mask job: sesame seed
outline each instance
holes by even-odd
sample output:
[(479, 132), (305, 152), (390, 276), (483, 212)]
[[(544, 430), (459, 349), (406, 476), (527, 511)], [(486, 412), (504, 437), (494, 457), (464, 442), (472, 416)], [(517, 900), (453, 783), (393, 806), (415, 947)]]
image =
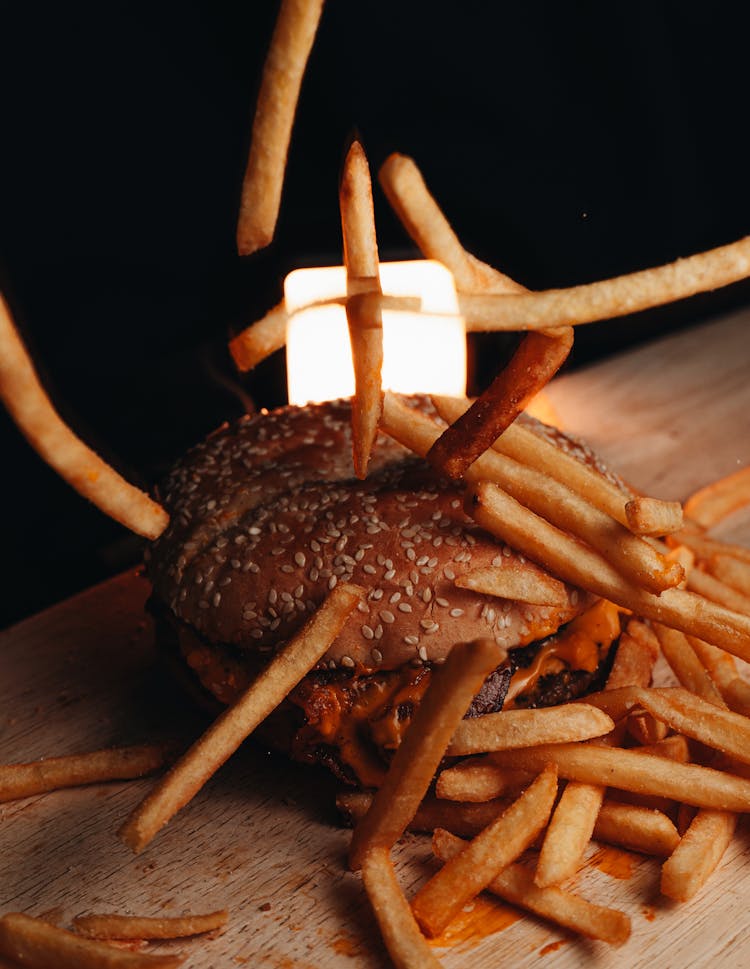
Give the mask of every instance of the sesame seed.
[(296, 551), (294, 555), (294, 560), (295, 564), (301, 568), (304, 568), (306, 563), (306, 557), (304, 553), (300, 551)]
[(378, 664), (382, 663), (383, 657), (382, 652), (376, 648), (371, 649), (371, 656), (374, 662)]
[(346, 655), (341, 657), (340, 662), (342, 666), (349, 668), (354, 668), (355, 664), (354, 660), (350, 656)]
[(389, 600), (390, 603), (393, 604), (397, 603), (401, 598), (401, 593), (397, 591), (392, 594)]
[(371, 640), (374, 638), (374, 631), (371, 627), (367, 625), (362, 625), (361, 630), (362, 634), (366, 639)]
[(427, 650), (425, 646), (420, 646), (418, 652), (419, 658), (425, 662), (428, 660), (428, 655)]
[(280, 571), (286, 574), (290, 574), (294, 572), (294, 567), (288, 564), (286, 564), (281, 566)]
[(413, 645), (414, 646), (418, 645), (419, 641), (418, 637), (414, 635), (408, 635), (404, 637), (404, 641), (409, 645)]
[(395, 577), (396, 573), (395, 569), (391, 568), (385, 572), (384, 577), (385, 580), (388, 581), (392, 580)]
[(503, 558), (502, 554), (497, 554), (492, 560), (492, 566), (496, 567), (500, 567), (503, 563)]
[(398, 608), (401, 612), (408, 613), (412, 613), (412, 607), (409, 603), (403, 602), (398, 603)]
[(463, 608), (454, 608), (450, 610), (449, 615), (454, 618), (457, 618), (465, 614)]
[(328, 582), (328, 586), (329, 590), (332, 590), (336, 585), (338, 580), (336, 575), (332, 575), (329, 580)]
[(381, 618), (384, 622), (389, 624), (395, 622), (395, 615), (389, 610), (382, 610), (379, 614)]
[(371, 591), (370, 596), (373, 600), (377, 601), (382, 599), (384, 593), (382, 589), (378, 588)]
[(368, 563), (363, 566), (363, 571), (367, 574), (372, 575), (376, 574), (376, 568)]
[(449, 601), (443, 597), (436, 597), (435, 601), (437, 605), (444, 608), (449, 606)]
[(443, 571), (445, 577), (450, 580), (455, 580), (456, 576), (455, 572), (450, 566), (446, 566)]

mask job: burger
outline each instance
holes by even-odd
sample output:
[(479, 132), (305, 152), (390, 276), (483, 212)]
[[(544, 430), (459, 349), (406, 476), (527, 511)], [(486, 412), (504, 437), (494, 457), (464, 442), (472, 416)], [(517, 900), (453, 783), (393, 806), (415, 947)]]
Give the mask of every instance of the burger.
[[(558, 605), (533, 605), (485, 595), (455, 585), (458, 576), (479, 567), (545, 571), (487, 533), (464, 513), (461, 483), (449, 480), (389, 438), (381, 435), (365, 481), (353, 477), (349, 400), (264, 412), (221, 428), (181, 459), (167, 478), (159, 494), (171, 517), (169, 527), (150, 549), (147, 568), (153, 587), (151, 602), (161, 646), (201, 698), (217, 707), (232, 703), (340, 581), (356, 583), (368, 592), (319, 664), (297, 686), (262, 727), (265, 740), (300, 761), (325, 763), (344, 781), (363, 787), (377, 787), (430, 681), (432, 668), (443, 662), (455, 642), (490, 636), (500, 645), (504, 659), (473, 700), (467, 717), (514, 707), (546, 706), (571, 700), (603, 685), (620, 629), (618, 608), (568, 584)], [(583, 444), (525, 416), (530, 429), (615, 481)], [(434, 414), (429, 398), (407, 398), (411, 406)]]

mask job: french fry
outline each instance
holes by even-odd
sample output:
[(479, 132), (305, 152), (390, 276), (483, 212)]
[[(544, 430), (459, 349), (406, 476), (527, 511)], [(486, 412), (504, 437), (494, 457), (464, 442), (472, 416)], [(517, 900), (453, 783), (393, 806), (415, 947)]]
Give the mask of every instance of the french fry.
[(456, 288), (460, 292), (471, 292), (477, 289), (486, 290), (491, 287), (494, 292), (524, 292), (525, 288), (500, 272), (474, 258), (463, 247), (447, 219), (428, 189), (420, 172), (413, 159), (395, 152), (388, 157), (379, 170), (379, 181), (392, 207), (407, 231), (425, 257), (442, 262), (454, 276)]
[(681, 685), (690, 692), (717, 706), (726, 706), (725, 702), (684, 633), (655, 622), (654, 629), (660, 641), (662, 653)]
[(9, 308), (0, 293), (0, 399), (21, 432), (40, 457), (81, 495), (90, 501), (106, 514), (139, 535), (154, 540), (163, 532), (169, 521), (168, 513), (144, 492), (128, 482), (77, 437), (61, 419), (46, 394), (12, 320)]
[(723, 650), (692, 636), (688, 636), (689, 643), (704, 666), (730, 709), (745, 716), (750, 716), (750, 683), (738, 675), (736, 665), (733, 657)]
[(443, 769), (438, 776), (435, 790), (437, 798), (460, 802), (484, 802), (501, 797), (517, 797), (524, 788), (531, 782), (532, 778), (524, 772), (504, 771), (482, 758), (467, 758), (450, 767)]
[(466, 511), (483, 527), (534, 561), (546, 566), (560, 578), (610, 600), (646, 618), (651, 619), (714, 643), (743, 658), (750, 659), (750, 618), (677, 588), (666, 589), (657, 596), (628, 582), (601, 556), (589, 550), (519, 503), (494, 484), (483, 482), (470, 488), (467, 495)]
[(708, 560), (717, 555), (727, 555), (750, 564), (750, 548), (739, 545), (728, 543), (708, 537), (699, 532), (694, 532), (685, 529), (669, 537), (669, 542), (682, 544), (693, 550), (697, 557), (704, 560)]
[(250, 152), (243, 181), (237, 232), (237, 247), (240, 255), (248, 255), (268, 245), (273, 237), (279, 210), (289, 142), (303, 76), (321, 16), (324, 0), (282, 0), (277, 20), (266, 59), (253, 123)]
[(685, 503), (685, 513), (688, 518), (707, 529), (716, 525), (727, 516), (750, 503), (750, 467), (745, 467), (724, 478), (712, 483), (696, 492)]
[(605, 735), (615, 727), (610, 717), (585, 703), (570, 703), (554, 707), (531, 709), (513, 709), (465, 719), (458, 725), (447, 751), (448, 756), (462, 756), (496, 750), (535, 746), (544, 743), (584, 740)]
[(563, 325), (578, 325), (633, 313), (727, 285), (750, 275), (750, 236), (733, 243), (687, 257), (672, 263), (593, 283), (574, 287), (526, 294), (492, 295), (462, 295), (458, 301), (469, 331), (537, 330)]
[[(478, 833), (500, 814), (510, 803), (507, 799), (495, 798), (477, 803), (460, 803), (456, 801), (444, 801), (428, 796), (420, 804), (416, 813), (408, 825), (407, 830), (417, 833), (432, 833), (437, 827), (444, 827), (456, 835), (463, 837), (472, 837)], [(345, 791), (338, 794), (336, 800), (337, 807), (350, 823), (354, 824), (364, 817), (372, 803), (373, 796), (370, 792)], [(526, 784), (518, 787), (527, 786), (532, 778), (527, 775), (528, 779)]]
[(439, 969), (440, 964), (421, 934), (410, 907), (400, 887), (390, 859), (388, 849), (375, 847), (368, 851), (362, 859), (362, 874), (364, 885), (384, 941), (396, 969)]
[(679, 531), (683, 525), (683, 510), (680, 502), (668, 502), (646, 497), (637, 496), (626, 503), (625, 509), (629, 527), (635, 534), (653, 536), (662, 536)]
[(131, 814), (119, 832), (120, 839), (137, 853), (143, 850), (166, 823), (191, 800), (207, 781), (262, 721), (279, 705), (292, 689), (320, 659), (340, 632), (349, 616), (364, 596), (364, 590), (351, 584), (339, 583), (319, 608), (236, 702), (223, 713), (177, 762), (162, 780)]
[(285, 345), (289, 317), (284, 300), (271, 309), (260, 319), (246, 328), (229, 342), (229, 350), (239, 371), (250, 371), (262, 361)]
[[(556, 373), (569, 354), (573, 340), (573, 328), (564, 327), (551, 331), (526, 335), (503, 370), (454, 426), (448, 428), (431, 449), (428, 460), (451, 477), (461, 477), (469, 465), (493, 444), (494, 439), (509, 425)], [(425, 256), (442, 261), (452, 273), (459, 292), (478, 290), (497, 293), (526, 292), (525, 288), (465, 251), (452, 228), (429, 191), (414, 161), (402, 155), (394, 154), (387, 159), (380, 171), (380, 181), (392, 206), (407, 230)]]
[(593, 833), (594, 839), (617, 845), (640, 853), (659, 856), (669, 856), (679, 844), (680, 837), (676, 828), (667, 815), (658, 810), (609, 800), (604, 802), (597, 817)]
[(487, 676), (502, 660), (501, 651), (494, 641), (482, 640), (454, 646), (444, 664), (434, 668), (429, 686), (395, 755), (382, 785), (377, 792), (368, 812), (354, 830), (349, 854), (350, 866), (354, 871), (360, 867), (365, 854), (374, 847), (392, 848), (416, 813), (458, 724)]
[(73, 927), (76, 934), (89, 938), (123, 940), (137, 940), (178, 939), (214, 931), (222, 928), (227, 924), (228, 916), (227, 910), (220, 910), (209, 913), (172, 917), (145, 917), (114, 914), (97, 914), (76, 916), (73, 921)]
[(116, 780), (124, 780), (142, 777), (157, 771), (167, 764), (173, 747), (167, 744), (144, 744), (127, 747), (106, 749), (92, 752), (47, 758), (29, 763), (0, 765), (0, 803), (31, 796), (59, 789)]
[(678, 901), (687, 901), (701, 889), (717, 866), (730, 842), (736, 826), (736, 815), (725, 811), (703, 810), (696, 815), (683, 835), (678, 846), (662, 866), (661, 883), (661, 893)]
[[(622, 945), (630, 937), (630, 919), (619, 911), (592, 904), (573, 894), (554, 887), (540, 888), (534, 884), (533, 873), (522, 865), (514, 863), (505, 868), (488, 886), (488, 890), (506, 901), (589, 938), (598, 939), (614, 945)], [(462, 841), (447, 831), (437, 829), (433, 838), (433, 850), (440, 859), (447, 861), (466, 847)]]
[(686, 738), (679, 734), (672, 734), (654, 744), (631, 749), (640, 754), (665, 757), (668, 759), (682, 763), (688, 763), (690, 760), (690, 753)]
[[(372, 448), (376, 437), (382, 406), (381, 374), (383, 361), (383, 341), (382, 316), (379, 308), (369, 315), (364, 315), (364, 303), (347, 303), (346, 309), (355, 379), (355, 393), (352, 403), (352, 433), (354, 469), (359, 478), (365, 478)], [(348, 294), (372, 291), (380, 293), (379, 266), (371, 184), (368, 164), (362, 145), (356, 139), (349, 148), (344, 164), (339, 193)]]
[(603, 786), (578, 783), (570, 780), (566, 786), (553, 814), (545, 835), (534, 876), (534, 883), (541, 888), (557, 885), (575, 875), (581, 863), (584, 852), (592, 836), (597, 817), (601, 808), (605, 790)]
[(691, 764), (681, 764), (658, 757), (646, 756), (630, 751), (587, 743), (583, 744), (549, 744), (538, 747), (492, 753), (491, 757), (500, 767), (532, 771), (541, 770), (548, 762), (557, 764), (560, 777), (592, 784), (600, 783), (604, 777), (609, 787), (665, 797), (697, 806), (740, 812), (750, 811), (750, 781), (714, 769)]
[(631, 631), (636, 630), (632, 620), (621, 635), (619, 643), (611, 669), (606, 682), (606, 690), (610, 691), (629, 686), (648, 686), (651, 681), (653, 668), (658, 655), (659, 644), (654, 636), (633, 635)]
[(708, 599), (743, 615), (750, 616), (750, 598), (742, 594), (714, 576), (699, 569), (693, 569), (690, 573), (687, 580), (687, 588), (703, 596)]
[[(561, 528), (567, 529), (609, 557), (619, 570), (636, 582), (656, 591), (660, 591), (679, 582), (683, 576), (682, 569), (674, 563), (668, 563), (647, 542), (633, 535), (579, 495), (549, 476), (522, 465), (493, 450), (482, 455), (467, 472), (467, 481), (491, 481), (499, 483), (514, 499)], [(419, 455), (424, 456), (439, 433), (439, 427), (429, 416), (421, 414), (400, 401), (390, 392), (384, 398), (382, 429)]]
[(487, 595), (528, 603), (553, 606), (565, 606), (568, 602), (568, 595), (564, 584), (543, 572), (534, 572), (529, 570), (528, 566), (516, 567), (507, 564), (501, 568), (489, 566), (458, 575), (455, 581), (456, 586)]
[(568, 357), (573, 343), (573, 329), (568, 327), (561, 335), (529, 334), (525, 336), (508, 363), (490, 385), (461, 417), (444, 431), (431, 447), (426, 458), (436, 469), (452, 478), (462, 478), (470, 466), (483, 454), (517, 417), (534, 397), (554, 376)]
[(707, 561), (706, 568), (713, 576), (744, 596), (750, 599), (750, 564), (742, 561), (730, 555), (718, 554)]
[(411, 900), (411, 908), (420, 927), (431, 937), (439, 935), (467, 903), (489, 885), (491, 881), (532, 843), (547, 822), (557, 791), (557, 771), (551, 767), (545, 769), (514, 803), (428, 881)]
[[(508, 427), (494, 443), (494, 449), (521, 463), (545, 473), (583, 495), (595, 506), (626, 527), (630, 527), (624, 507), (630, 498), (619, 487), (594, 468), (556, 446), (526, 426), (517, 421)], [(455, 422), (468, 408), (470, 400), (432, 395), (432, 399), (440, 416), (449, 423)]]
[(183, 956), (174, 954), (164, 955), (148, 955), (117, 949), (105, 942), (89, 940), (40, 920), (20, 913), (8, 913), (0, 918), (0, 956), (32, 969), (138, 969), (172, 969), (182, 964)]

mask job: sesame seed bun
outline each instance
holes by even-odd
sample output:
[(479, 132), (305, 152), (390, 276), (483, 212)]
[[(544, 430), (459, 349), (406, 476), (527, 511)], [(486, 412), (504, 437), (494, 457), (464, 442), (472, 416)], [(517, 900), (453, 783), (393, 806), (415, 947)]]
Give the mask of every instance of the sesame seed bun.
[[(461, 485), (442, 477), (389, 438), (380, 435), (366, 481), (355, 479), (351, 461), (350, 402), (338, 401), (301, 408), (289, 407), (247, 418), (217, 431), (178, 462), (165, 484), (162, 498), (171, 518), (169, 529), (152, 545), (147, 568), (154, 587), (152, 602), (162, 635), (174, 657), (191, 668), (203, 690), (224, 704), (232, 702), (281, 645), (287, 642), (340, 580), (368, 588), (368, 594), (316, 668), (276, 712), (271, 741), (302, 760), (323, 760), (347, 780), (376, 787), (385, 765), (429, 680), (430, 667), (443, 661), (456, 642), (490, 636), (510, 654), (509, 664), (491, 676), (473, 706), (475, 713), (501, 707), (515, 665), (532, 663), (536, 645), (593, 604), (593, 597), (569, 585), (561, 606), (539, 606), (499, 599), (456, 587), (455, 579), (469, 570), (489, 566), (544, 571), (492, 537), (464, 515)], [(563, 671), (559, 683), (544, 679), (542, 703), (559, 702), (596, 686), (596, 670)], [(547, 426), (531, 421), (529, 427), (606, 474), (588, 449)], [(407, 398), (410, 405), (435, 415), (428, 398)], [(371, 721), (371, 734), (362, 734), (362, 720)]]
[(469, 570), (490, 565), (540, 570), (471, 522), (463, 512), (461, 486), (442, 477), (388, 438), (381, 437), (367, 480), (355, 479), (351, 463), (350, 404), (340, 401), (302, 408), (290, 407), (246, 419), (222, 429), (192, 451), (172, 471), (163, 497), (173, 523), (153, 547), (149, 569), (156, 594), (177, 618), (205, 640), (268, 654), (289, 638), (339, 581), (354, 582), (370, 589), (368, 599), (352, 617), (322, 661), (328, 668), (393, 669), (409, 662), (441, 661), (457, 641), (490, 635), (507, 650), (545, 637), (579, 612), (587, 597), (568, 586), (568, 602), (562, 607), (533, 606), (496, 599), (454, 586), (454, 578)]

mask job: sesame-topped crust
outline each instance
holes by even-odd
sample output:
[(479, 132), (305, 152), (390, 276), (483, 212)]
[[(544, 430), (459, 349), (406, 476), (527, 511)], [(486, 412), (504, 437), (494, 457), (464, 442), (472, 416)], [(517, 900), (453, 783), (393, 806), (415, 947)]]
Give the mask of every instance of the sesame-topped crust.
[[(300, 627), (339, 581), (354, 582), (370, 590), (320, 664), (367, 671), (442, 660), (457, 641), (491, 635), (506, 650), (549, 635), (580, 611), (590, 599), (570, 586), (565, 608), (533, 606), (485, 596), (453, 586), (456, 575), (478, 567), (523, 562), (525, 568), (542, 571), (480, 529), (463, 513), (461, 486), (444, 478), (381, 434), (366, 481), (354, 479), (351, 461), (350, 406), (346, 400), (301, 408), (286, 408), (242, 420), (219, 431), (188, 453), (169, 475), (163, 493), (172, 524), (151, 550), (149, 571), (156, 595), (178, 619), (206, 641), (271, 654)], [(593, 465), (593, 456), (580, 445), (569, 442), (566, 449)], [(422, 400), (409, 402), (429, 410), (431, 405)]]

